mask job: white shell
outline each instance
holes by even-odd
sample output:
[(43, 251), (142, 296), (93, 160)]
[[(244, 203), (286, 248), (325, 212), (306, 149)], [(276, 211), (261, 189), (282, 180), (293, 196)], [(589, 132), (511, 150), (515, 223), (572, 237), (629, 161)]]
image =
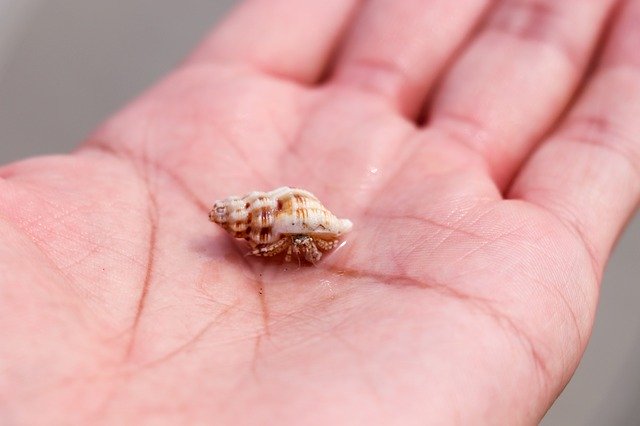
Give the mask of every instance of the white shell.
[(251, 254), (267, 256), (274, 255), (286, 249), (290, 261), (291, 253), (303, 254), (307, 260), (315, 262), (321, 257), (320, 250), (325, 251), (335, 247), (338, 237), (352, 229), (352, 222), (347, 219), (339, 219), (323, 206), (315, 196), (307, 191), (295, 188), (281, 187), (269, 192), (253, 192), (243, 197), (233, 196), (216, 202), (210, 212), (210, 220), (218, 224), (236, 238), (242, 238), (248, 241), (254, 249)]

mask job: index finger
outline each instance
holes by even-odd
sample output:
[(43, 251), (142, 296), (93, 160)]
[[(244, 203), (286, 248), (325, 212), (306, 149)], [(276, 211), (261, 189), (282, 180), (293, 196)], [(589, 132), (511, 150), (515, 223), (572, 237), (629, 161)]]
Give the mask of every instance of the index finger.
[(196, 51), (190, 60), (192, 62), (209, 62), (218, 61), (244, 64), (265, 73), (306, 83), (313, 83), (323, 72), (343, 32), (361, 0), (247, 0), (234, 10), (229, 16)]

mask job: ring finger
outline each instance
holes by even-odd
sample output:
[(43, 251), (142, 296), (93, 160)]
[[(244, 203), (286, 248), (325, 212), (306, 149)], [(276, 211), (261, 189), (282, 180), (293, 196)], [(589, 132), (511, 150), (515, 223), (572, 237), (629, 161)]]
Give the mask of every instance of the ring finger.
[(446, 145), (455, 144), (479, 157), (500, 189), (504, 188), (538, 139), (552, 126), (566, 106), (584, 74), (605, 22), (614, 1), (552, 0), (502, 0), (488, 16), (474, 40), (448, 72), (434, 98), (430, 116), (429, 131), (436, 133), (433, 139)]

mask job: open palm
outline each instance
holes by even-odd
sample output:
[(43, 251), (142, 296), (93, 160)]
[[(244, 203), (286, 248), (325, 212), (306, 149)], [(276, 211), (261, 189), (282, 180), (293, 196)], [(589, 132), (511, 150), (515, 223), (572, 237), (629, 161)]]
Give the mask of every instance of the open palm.
[[(177, 71), (102, 127), (73, 155), (30, 159), (0, 169), (1, 364), (0, 398), (3, 419), (16, 424), (113, 422), (303, 424), (481, 423), (504, 424), (533, 423), (540, 419), (574, 371), (590, 334), (601, 273), (615, 239), (640, 195), (640, 64), (634, 55), (640, 48), (640, 2), (631, 1), (617, 12), (605, 47), (594, 70), (586, 71), (615, 2), (554, 1), (420, 0), (393, 2), (254, 0), (241, 6)], [(246, 249), (208, 221), (207, 210), (215, 199), (285, 185), (309, 189), (335, 214), (356, 224), (342, 246), (313, 267), (243, 256)]]

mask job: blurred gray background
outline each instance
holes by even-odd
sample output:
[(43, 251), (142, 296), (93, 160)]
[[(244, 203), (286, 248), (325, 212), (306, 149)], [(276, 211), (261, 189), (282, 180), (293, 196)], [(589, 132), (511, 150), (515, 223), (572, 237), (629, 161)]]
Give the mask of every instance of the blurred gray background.
[[(0, 0), (0, 164), (37, 154), (64, 152), (71, 149), (102, 120), (173, 67), (231, 6), (235, 0), (122, 0), (100, 1), (74, 0)], [(640, 218), (636, 217), (622, 237), (606, 273), (595, 329), (585, 356), (575, 376), (542, 422), (544, 426), (561, 425), (640, 425), (640, 259)]]

